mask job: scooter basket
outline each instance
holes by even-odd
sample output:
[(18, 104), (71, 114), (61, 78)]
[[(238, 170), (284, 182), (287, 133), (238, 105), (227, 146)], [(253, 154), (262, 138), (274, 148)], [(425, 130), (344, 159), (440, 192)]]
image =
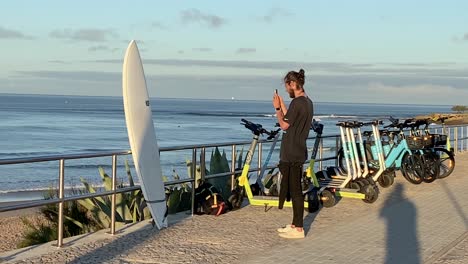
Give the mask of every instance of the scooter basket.
[(415, 150), (424, 149), (422, 148), (428, 147), (432, 145), (432, 141), (429, 137), (411, 136), (409, 137), (406, 138), (406, 139), (408, 146), (411, 150)]
[(447, 135), (437, 134), (432, 134), (432, 145), (435, 146), (445, 146), (446, 144), (447, 139)]

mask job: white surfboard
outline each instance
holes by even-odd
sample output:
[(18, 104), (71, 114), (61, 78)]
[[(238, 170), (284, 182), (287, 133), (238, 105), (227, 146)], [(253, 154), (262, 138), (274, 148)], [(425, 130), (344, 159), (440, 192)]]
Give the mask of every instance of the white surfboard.
[(131, 41), (126, 52), (123, 65), (123, 96), (125, 116), (130, 145), (135, 168), (141, 185), (142, 191), (155, 223), (159, 230), (167, 226), (167, 215), (164, 185), (161, 171), (159, 149), (157, 142), (153, 121), (149, 97), (146, 85), (144, 72), (138, 48), (135, 41)]

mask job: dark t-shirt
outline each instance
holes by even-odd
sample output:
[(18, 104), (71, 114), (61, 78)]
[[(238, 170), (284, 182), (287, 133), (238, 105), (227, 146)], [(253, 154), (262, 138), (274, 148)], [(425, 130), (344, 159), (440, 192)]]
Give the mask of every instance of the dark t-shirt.
[(286, 162), (305, 162), (307, 159), (307, 149), (306, 140), (309, 135), (313, 116), (313, 104), (311, 100), (305, 96), (301, 96), (293, 99), (291, 102), (286, 115), (285, 114), (284, 120), (289, 124), (289, 128), (283, 132), (280, 154), (280, 160)]

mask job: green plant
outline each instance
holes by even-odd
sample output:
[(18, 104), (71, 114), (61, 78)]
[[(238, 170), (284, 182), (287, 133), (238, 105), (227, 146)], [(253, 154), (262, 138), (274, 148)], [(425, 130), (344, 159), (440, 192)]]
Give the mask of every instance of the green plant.
[(466, 106), (458, 105), (456, 105), (452, 107), (451, 110), (458, 113), (465, 113), (463, 112), (468, 111), (468, 107)]
[[(110, 226), (111, 216), (111, 196), (106, 196), (74, 201), (64, 202), (64, 237), (68, 237), (99, 230)], [(45, 221), (35, 225), (30, 221), (26, 219), (21, 219), (28, 229), (23, 239), (18, 245), (18, 247), (23, 247), (43, 243), (57, 239), (58, 221), (58, 204), (53, 204), (42, 207), (40, 211)], [(129, 222), (135, 222), (151, 217), (150, 213), (147, 207), (141, 190), (137, 190), (128, 193), (116, 194), (116, 225), (122, 225)], [(102, 168), (98, 168), (106, 191), (112, 190), (112, 179), (105, 172)], [(72, 194), (85, 193), (94, 193), (97, 191), (81, 177), (81, 181), (85, 188), (83, 191), (72, 190)], [(44, 199), (52, 199), (58, 197), (57, 190), (50, 189), (44, 195)], [(130, 186), (135, 186), (128, 163), (126, 160), (125, 165)], [(123, 187), (123, 183), (117, 184), (119, 188)]]
[(44, 243), (57, 239), (57, 229), (49, 224), (39, 223), (38, 226), (35, 225), (25, 218), (21, 218), (22, 221), (26, 226), (28, 228), (21, 241), (17, 245), (18, 248), (21, 248)]
[[(214, 151), (212, 152), (210, 160), (210, 170), (205, 169), (205, 175), (212, 175), (220, 173), (230, 172), (231, 171), (227, 157), (226, 152), (221, 153), (217, 147), (216, 147)], [(226, 199), (230, 196), (232, 187), (231, 184), (231, 175), (224, 176), (208, 179), (207, 181), (213, 185), (221, 192), (222, 196)], [(236, 171), (241, 169), (245, 161), (243, 161), (243, 148), (236, 153), (237, 161)], [(189, 177), (193, 179), (193, 165), (191, 160), (187, 160), (186, 163)], [(195, 181), (198, 182), (201, 178), (201, 169), (199, 165), (196, 165), (195, 176)], [(241, 173), (237, 173), (234, 177), (238, 177)]]
[[(187, 183), (181, 183), (183, 184), (167, 187), (166, 188), (166, 194), (168, 210), (168, 214), (172, 214), (183, 211), (190, 210), (191, 206), (191, 189)], [(173, 176), (174, 180), (179, 180), (180, 177), (173, 168)], [(168, 177), (165, 177), (166, 182)]]
[[(45, 219), (35, 225), (29, 220), (25, 218), (22, 218), (22, 222), (26, 225), (27, 230), (22, 240), (18, 243), (17, 247), (24, 247), (47, 242), (57, 239), (58, 221), (58, 204), (52, 204), (44, 206), (40, 209), (40, 213)], [(86, 209), (79, 205), (77, 201), (64, 202), (64, 220), (63, 224), (64, 230), (64, 237), (68, 237), (87, 233), (91, 231), (95, 231), (100, 229), (100, 227), (87, 213)], [(44, 195), (44, 200), (53, 199), (58, 197), (58, 191), (50, 188)], [(71, 190), (73, 194), (81, 193), (76, 190)]]
[[(120, 225), (131, 222), (136, 222), (150, 217), (149, 209), (147, 207), (141, 190), (125, 193), (116, 194), (116, 208), (115, 217), (117, 225)], [(110, 226), (111, 216), (111, 196), (105, 196), (103, 197), (98, 197), (79, 200), (78, 202), (90, 212), (103, 229)], [(103, 168), (99, 167), (100, 176), (103, 182), (104, 189), (107, 191), (112, 191), (112, 179), (105, 172)], [(81, 181), (85, 187), (86, 191), (90, 193), (96, 193), (96, 190), (81, 177)], [(130, 186), (134, 186), (134, 184), (130, 169), (127, 160), (125, 164)]]
[[(217, 146), (211, 154), (210, 165), (210, 169), (207, 175), (211, 175), (223, 173), (230, 172), (229, 162), (228, 162), (224, 149), (222, 155)], [(208, 179), (207, 181), (218, 189), (221, 194), (225, 200), (230, 196), (231, 192), (231, 175), (227, 175), (225, 176), (219, 176), (215, 178)]]

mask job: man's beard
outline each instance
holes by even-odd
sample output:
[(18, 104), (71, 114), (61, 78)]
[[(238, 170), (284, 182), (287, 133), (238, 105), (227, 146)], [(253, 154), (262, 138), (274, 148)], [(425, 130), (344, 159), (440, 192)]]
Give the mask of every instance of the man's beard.
[(294, 91), (290, 91), (288, 92), (290, 97), (290, 98), (294, 99), (295, 97), (295, 95)]

